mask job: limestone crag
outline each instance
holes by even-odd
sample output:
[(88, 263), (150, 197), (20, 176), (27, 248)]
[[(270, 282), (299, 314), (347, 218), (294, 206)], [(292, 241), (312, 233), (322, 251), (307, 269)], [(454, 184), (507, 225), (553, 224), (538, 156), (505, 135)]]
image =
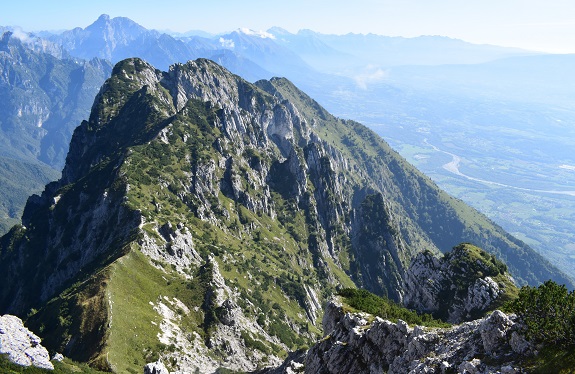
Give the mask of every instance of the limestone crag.
[[(296, 366), (299, 372), (328, 374), (343, 373), (349, 374), (358, 373), (443, 373), (448, 372), (471, 373), (524, 373), (518, 363), (520, 358), (533, 352), (532, 347), (521, 334), (521, 327), (516, 321), (515, 316), (496, 311), (482, 319), (447, 328), (426, 328), (418, 326), (411, 327), (402, 321), (392, 322), (363, 313), (344, 313), (341, 304), (336, 300), (329, 303), (326, 309), (324, 320), (325, 337), (308, 351), (305, 359), (300, 357), (299, 362), (286, 364), (271, 373), (289, 373)], [(304, 367), (297, 365), (303, 363)]]
[[(422, 312), (431, 313), (451, 323), (457, 323), (470, 320), (479, 317), (482, 313), (499, 305), (505, 294), (511, 292), (515, 289), (512, 278), (506, 272), (506, 268), (492, 257), (474, 246), (467, 244), (462, 244), (453, 249), (453, 251), (440, 258), (428, 251), (421, 252), (412, 261), (404, 276), (406, 289), (404, 303), (408, 307)], [(478, 253), (478, 257), (472, 257), (469, 253)]]
[[(270, 335), (251, 318), (246, 317), (241, 309), (237, 304), (238, 294), (225, 284), (225, 280), (220, 273), (218, 263), (211, 256), (203, 267), (209, 273), (210, 283), (209, 291), (205, 294), (204, 307), (209, 310), (217, 310), (217, 321), (213, 325), (213, 329), (208, 342), (197, 333), (188, 333), (180, 326), (181, 314), (190, 314), (189, 309), (180, 300), (164, 297), (152, 304), (154, 308), (163, 319), (160, 326), (161, 332), (158, 337), (160, 342), (167, 345), (173, 344), (175, 348), (172, 352), (165, 352), (161, 358), (176, 368), (176, 373), (187, 373), (191, 372), (206, 373), (216, 372), (222, 365), (222, 361), (214, 358), (210, 355), (210, 351), (222, 352), (226, 358), (224, 366), (231, 370), (242, 371), (252, 371), (256, 369), (258, 363), (264, 361), (264, 355), (259, 351), (252, 351), (246, 345), (244, 336), (248, 335), (261, 338), (279, 345), (283, 344), (275, 337)], [(271, 365), (277, 365), (282, 362), (277, 356), (271, 355), (265, 357), (265, 361)], [(157, 363), (149, 363), (144, 371), (156, 369), (158, 373), (163, 373)]]
[(144, 370), (144, 374), (169, 374), (169, 372), (165, 366), (162, 362), (158, 361), (159, 362), (151, 363), (145, 365)]
[(34, 366), (45, 369), (54, 369), (53, 365), (50, 361), (49, 351), (41, 345), (41, 339), (26, 328), (18, 317), (11, 315), (4, 315), (0, 317), (0, 354), (6, 354), (9, 360), (19, 365), (26, 366)]
[(145, 232), (143, 233), (139, 243), (142, 252), (157, 262), (164, 262), (175, 267), (180, 273), (185, 274), (184, 270), (193, 265), (197, 266), (201, 264), (202, 260), (200, 256), (194, 248), (194, 244), (192, 235), (188, 228), (181, 223), (174, 228), (169, 222), (154, 230), (156, 235), (152, 236)]

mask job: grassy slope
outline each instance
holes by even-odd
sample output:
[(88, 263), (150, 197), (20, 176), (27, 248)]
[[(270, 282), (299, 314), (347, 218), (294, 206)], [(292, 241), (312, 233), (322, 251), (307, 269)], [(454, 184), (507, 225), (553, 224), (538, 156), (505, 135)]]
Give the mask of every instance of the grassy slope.
[[(169, 347), (159, 342), (158, 337), (160, 330), (161, 317), (154, 309), (152, 303), (156, 304), (164, 297), (171, 299), (175, 297), (181, 300), (189, 306), (194, 305), (201, 305), (203, 298), (203, 290), (199, 287), (190, 287), (191, 281), (187, 281), (169, 270), (165, 272), (153, 267), (148, 258), (141, 254), (136, 248), (111, 265), (109, 286), (106, 290), (110, 309), (109, 336), (103, 353), (115, 372), (122, 373), (140, 373), (143, 366), (158, 359), (159, 355)], [(201, 321), (201, 315), (192, 309), (189, 315), (182, 314), (184, 326), (197, 329)]]
[(409, 324), (433, 327), (447, 327), (451, 325), (435, 319), (430, 314), (419, 314), (400, 305), (388, 299), (380, 297), (365, 290), (361, 289), (343, 289), (338, 292), (345, 304), (345, 311), (359, 311), (368, 313), (391, 321), (395, 321), (400, 318)]
[(41, 369), (33, 366), (27, 367), (22, 366), (11, 363), (4, 355), (0, 355), (0, 373), (7, 374), (101, 374), (106, 373), (92, 368), (85, 364), (76, 362), (66, 359), (61, 362), (53, 362), (54, 366), (54, 370)]

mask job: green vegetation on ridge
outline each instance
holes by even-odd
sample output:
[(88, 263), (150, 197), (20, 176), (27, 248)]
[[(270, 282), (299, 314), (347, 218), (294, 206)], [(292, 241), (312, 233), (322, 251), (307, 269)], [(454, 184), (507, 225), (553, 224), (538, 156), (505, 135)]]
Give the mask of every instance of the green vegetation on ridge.
[(430, 314), (419, 314), (400, 305), (388, 299), (380, 297), (363, 289), (354, 289), (346, 288), (338, 291), (338, 295), (342, 296), (345, 303), (351, 307), (360, 311), (368, 313), (377, 316), (387, 320), (394, 321), (400, 319), (412, 325), (418, 325), (430, 327), (447, 327), (451, 325), (444, 322), (433, 318)]
[(103, 374), (108, 372), (99, 371), (93, 368), (84, 363), (78, 363), (65, 358), (63, 362), (52, 361), (55, 370), (43, 369), (33, 366), (23, 366), (15, 364), (9, 361), (6, 355), (0, 354), (0, 373), (5, 374)]
[[(496, 310), (506, 303), (517, 298), (518, 293), (518, 289), (508, 272), (507, 266), (494, 255), (490, 254), (478, 247), (469, 243), (461, 243), (453, 248), (453, 250), (445, 254), (443, 260), (449, 262), (449, 268), (452, 274), (451, 279), (452, 284), (447, 284), (443, 291), (439, 293), (439, 305), (450, 305), (455, 298), (463, 299), (467, 296), (469, 288), (473, 286), (477, 279), (488, 277), (497, 284), (501, 292), (493, 303), (489, 306), (489, 311)], [(435, 313), (438, 318), (447, 318), (447, 307)], [(481, 318), (488, 310), (480, 310), (470, 316), (474, 319)]]
[(539, 354), (526, 360), (531, 373), (559, 373), (566, 374), (575, 372), (575, 291), (568, 291), (564, 285), (559, 285), (552, 281), (548, 281), (538, 287), (525, 286), (520, 289), (518, 297), (514, 300), (505, 305), (505, 309), (509, 312), (516, 313), (525, 327), (525, 333), (528, 340), (535, 344)]
[(564, 285), (559, 285), (552, 281), (548, 281), (538, 287), (533, 287), (525, 286), (520, 289), (518, 297), (505, 306), (508, 310), (517, 314), (526, 326), (527, 330), (527, 336), (530, 340), (547, 345), (555, 345), (575, 347), (575, 291), (568, 291)]

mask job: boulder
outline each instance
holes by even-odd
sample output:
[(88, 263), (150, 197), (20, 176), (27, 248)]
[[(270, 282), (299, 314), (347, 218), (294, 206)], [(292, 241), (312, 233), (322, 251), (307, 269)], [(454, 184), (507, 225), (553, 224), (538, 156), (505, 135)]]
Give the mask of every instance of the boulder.
[(144, 374), (169, 374), (169, 372), (165, 366), (164, 364), (159, 361), (152, 363), (148, 363), (144, 368)]
[(6, 354), (9, 360), (16, 364), (23, 366), (35, 366), (40, 368), (53, 370), (54, 366), (50, 361), (50, 357), (47, 349), (40, 344), (41, 340), (38, 336), (34, 334), (25, 327), (21, 319), (12, 315), (4, 315), (0, 317), (0, 354)]

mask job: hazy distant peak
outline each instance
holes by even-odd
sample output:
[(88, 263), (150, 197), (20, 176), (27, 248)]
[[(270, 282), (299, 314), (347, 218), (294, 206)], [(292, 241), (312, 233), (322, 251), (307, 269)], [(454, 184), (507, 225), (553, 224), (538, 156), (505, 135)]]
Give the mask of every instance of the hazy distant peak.
[(275, 26), (268, 29), (267, 32), (268, 33), (275, 36), (280, 36), (293, 35), (292, 33), (280, 27)]
[(88, 30), (96, 29), (105, 27), (122, 28), (137, 30), (141, 32), (149, 31), (147, 29), (129, 18), (125, 17), (118, 17), (110, 18), (110, 16), (106, 14), (102, 14), (97, 20), (85, 29)]
[(215, 34), (201, 30), (189, 30), (185, 32), (178, 32), (167, 29), (164, 29), (160, 30), (155, 30), (158, 31), (158, 32), (168, 34), (168, 35), (180, 38), (193, 37), (212, 38), (216, 35)]
[(103, 14), (101, 15), (100, 15), (96, 22), (106, 22), (110, 20), (110, 16), (107, 14)]
[[(23, 42), (27, 42), (29, 41), (31, 37), (30, 33), (29, 33), (25, 31), (21, 28), (17, 26), (15, 27), (8, 27), (4, 29), (6, 33), (10, 33), (6, 35), (7, 38), (12, 37), (18, 39)], [(5, 34), (1, 31), (5, 28), (1, 29), (0, 30), (0, 34)]]
[(454, 38), (446, 36), (440, 35), (421, 35), (414, 38), (420, 39), (424, 39), (443, 40), (456, 40), (461, 41), (461, 39)]
[(300, 29), (297, 33), (297, 35), (304, 36), (316, 35), (318, 34), (317, 32), (310, 29)]

